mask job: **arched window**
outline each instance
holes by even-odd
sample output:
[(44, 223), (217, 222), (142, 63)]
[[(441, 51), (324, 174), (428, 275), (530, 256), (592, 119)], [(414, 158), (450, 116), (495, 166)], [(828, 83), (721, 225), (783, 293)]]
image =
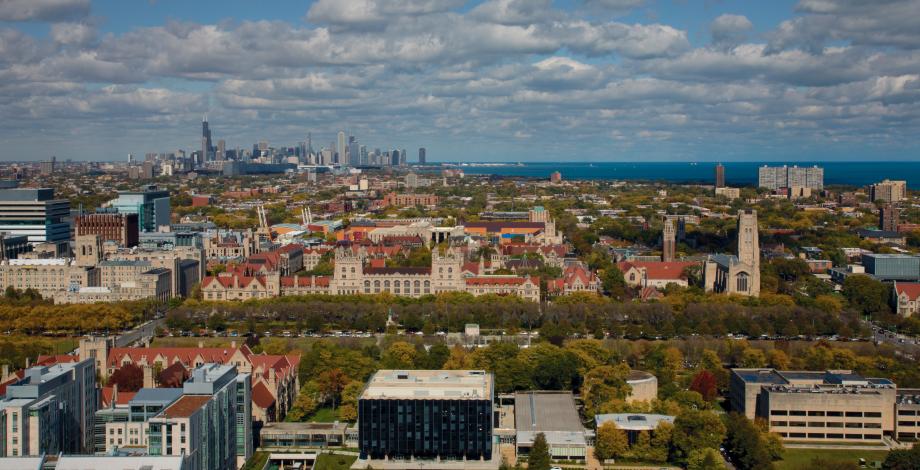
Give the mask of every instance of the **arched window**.
[(631, 273), (630, 276), (630, 282), (635, 281), (635, 273)]
[(387, 289), (391, 288), (390, 287), (390, 282), (389, 280), (385, 280), (384, 283), (384, 287)]
[(741, 272), (736, 277), (736, 292), (748, 292), (749, 288), (749, 277), (747, 273)]

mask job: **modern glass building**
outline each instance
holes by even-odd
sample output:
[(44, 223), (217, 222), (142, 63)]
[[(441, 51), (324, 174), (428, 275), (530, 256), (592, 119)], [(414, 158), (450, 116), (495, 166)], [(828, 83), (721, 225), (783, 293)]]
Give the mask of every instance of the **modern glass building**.
[(395, 459), (488, 460), (492, 459), (493, 427), (493, 377), (484, 371), (404, 371), (380, 370), (373, 376), (358, 402), (359, 443), (361, 459)]
[(141, 232), (156, 232), (159, 226), (169, 225), (171, 211), (169, 191), (160, 190), (154, 185), (149, 185), (142, 191), (131, 191), (119, 192), (119, 196), (110, 203), (119, 213), (128, 214), (138, 214), (138, 227)]
[(64, 220), (70, 216), (70, 206), (69, 201), (62, 199), (54, 199), (54, 190), (50, 188), (0, 189), (0, 232), (7, 233), (13, 236), (26, 236), (30, 244), (65, 242), (70, 239), (70, 224)]

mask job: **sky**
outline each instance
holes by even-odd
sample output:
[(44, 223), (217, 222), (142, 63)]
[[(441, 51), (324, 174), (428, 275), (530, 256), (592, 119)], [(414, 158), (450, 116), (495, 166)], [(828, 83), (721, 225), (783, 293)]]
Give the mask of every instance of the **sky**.
[(329, 147), (340, 129), (370, 148), (406, 148), (412, 161), (419, 147), (426, 147), (429, 161), (920, 161), (920, 0), (317, 0), (313, 1), (197, 0), (0, 0), (0, 161), (57, 159), (126, 160), (128, 154), (200, 149), (201, 118), (207, 114), (215, 141), (224, 138), (228, 148), (251, 148), (254, 142), (267, 141), (273, 146), (294, 146), (311, 132), (314, 148)]

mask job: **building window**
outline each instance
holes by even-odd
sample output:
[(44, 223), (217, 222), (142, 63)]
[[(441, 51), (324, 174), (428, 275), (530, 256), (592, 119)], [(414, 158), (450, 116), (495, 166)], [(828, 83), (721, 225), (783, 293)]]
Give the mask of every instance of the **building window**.
[(736, 278), (736, 291), (741, 292), (747, 292), (748, 290), (749, 279), (747, 273), (739, 273)]

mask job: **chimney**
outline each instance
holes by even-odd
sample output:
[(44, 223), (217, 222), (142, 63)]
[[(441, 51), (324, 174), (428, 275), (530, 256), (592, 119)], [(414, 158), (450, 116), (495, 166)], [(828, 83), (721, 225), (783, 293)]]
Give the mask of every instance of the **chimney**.
[(198, 342), (198, 348), (200, 349), (204, 347), (203, 342), (204, 341), (200, 340)]
[(117, 383), (113, 385), (112, 397), (111, 400), (110, 407), (114, 408), (115, 404), (117, 403), (118, 393), (118, 385)]
[(5, 382), (9, 379), (9, 365), (3, 363), (2, 368), (2, 377), (0, 377), (0, 381)]
[(275, 372), (274, 368), (269, 367), (269, 378), (270, 382), (274, 383), (276, 379)]
[(149, 365), (145, 365), (143, 368), (143, 388), (156, 388), (156, 386), (153, 375), (153, 368)]
[(25, 369), (29, 369), (31, 364), (30, 358), (28, 357), (26, 357), (25, 360)]
[(232, 342), (231, 340), (231, 347), (232, 349), (236, 349), (237, 347), (237, 343), (234, 339)]

